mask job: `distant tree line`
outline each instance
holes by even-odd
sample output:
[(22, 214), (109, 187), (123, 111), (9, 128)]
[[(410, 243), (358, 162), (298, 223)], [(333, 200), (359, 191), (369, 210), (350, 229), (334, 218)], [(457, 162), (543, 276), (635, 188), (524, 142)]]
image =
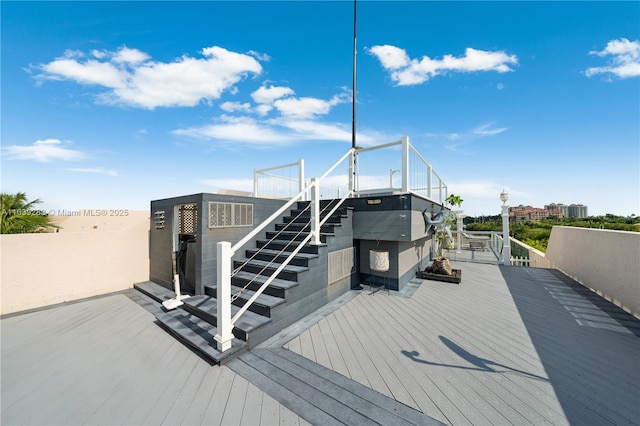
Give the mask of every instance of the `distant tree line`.
[[(626, 217), (609, 214), (602, 216), (592, 216), (585, 218), (568, 218), (570, 217), (559, 218), (554, 215), (540, 221), (526, 221), (515, 224), (510, 224), (510, 235), (520, 241), (528, 245), (544, 252), (546, 250), (551, 232), (552, 226), (572, 226), (586, 228), (591, 228), (640, 232), (640, 217), (633, 215)], [(499, 214), (494, 216), (484, 216), (479, 218), (467, 217), (463, 220), (466, 226), (466, 230), (473, 231), (494, 231), (498, 232), (502, 231), (502, 218)]]

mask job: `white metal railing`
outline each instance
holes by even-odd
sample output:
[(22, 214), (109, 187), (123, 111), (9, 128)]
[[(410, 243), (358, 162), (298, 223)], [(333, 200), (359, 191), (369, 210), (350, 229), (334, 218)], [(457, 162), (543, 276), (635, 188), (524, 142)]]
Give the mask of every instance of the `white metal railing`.
[(520, 256), (510, 257), (510, 262), (512, 266), (518, 266), (529, 267), (530, 265), (530, 259), (528, 258), (522, 257)]
[[(315, 178), (298, 193), (246, 236), (233, 246), (228, 242), (217, 242), (217, 332), (214, 338), (220, 351), (225, 351), (231, 348), (233, 336), (232, 330), (235, 323), (264, 291), (278, 275), (291, 261), (307, 243), (320, 244), (320, 228), (352, 193), (348, 190), (344, 197), (326, 214), (324, 219), (320, 221), (320, 186), (322, 181), (343, 162), (348, 158), (352, 158), (354, 152), (353, 147), (319, 178)], [(244, 305), (240, 309), (235, 315), (231, 318), (231, 278), (234, 273), (231, 268), (233, 255), (262, 231), (296, 202), (303, 199), (310, 191), (310, 233), (298, 243), (296, 247)]]
[(253, 193), (254, 197), (282, 199), (288, 199), (294, 196), (305, 188), (304, 165), (304, 160), (302, 158), (297, 162), (267, 168), (254, 170), (254, 189)]
[[(368, 176), (374, 184), (379, 184), (372, 188), (368, 182), (364, 182), (364, 178), (358, 169), (357, 184), (352, 187), (360, 195), (376, 194), (374, 193), (400, 191), (404, 193), (411, 193), (420, 197), (442, 204), (448, 196), (448, 187), (441, 178), (433, 169), (432, 165), (428, 163), (409, 141), (409, 137), (404, 137), (400, 140), (393, 142), (365, 148), (359, 148), (354, 152), (361, 164), (363, 160), (362, 155), (376, 151), (400, 148), (400, 163), (396, 161), (386, 153), (382, 162), (385, 172), (389, 170), (389, 176), (375, 174)], [(394, 174), (400, 172), (401, 185), (396, 188), (394, 184)], [(380, 183), (389, 181), (389, 187), (381, 187)], [(398, 170), (387, 167), (397, 165)], [(379, 162), (376, 169), (382, 169)]]

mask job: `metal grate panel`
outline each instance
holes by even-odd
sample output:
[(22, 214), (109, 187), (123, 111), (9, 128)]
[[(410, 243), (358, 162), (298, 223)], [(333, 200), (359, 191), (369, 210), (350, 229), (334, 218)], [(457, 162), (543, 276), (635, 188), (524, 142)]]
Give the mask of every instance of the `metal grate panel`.
[(179, 207), (178, 229), (180, 234), (196, 234), (198, 226), (197, 215), (197, 204), (193, 203), (194, 204), (186, 204)]

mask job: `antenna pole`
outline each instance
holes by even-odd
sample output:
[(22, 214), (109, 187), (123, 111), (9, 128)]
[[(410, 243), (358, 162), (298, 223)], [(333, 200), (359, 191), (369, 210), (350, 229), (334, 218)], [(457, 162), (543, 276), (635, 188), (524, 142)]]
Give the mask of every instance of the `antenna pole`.
[(356, 28), (357, 16), (357, 0), (354, 0), (354, 18), (353, 27), (354, 31), (353, 34), (353, 66), (352, 85), (353, 89), (352, 94), (352, 148), (356, 149), (356, 56), (357, 52), (356, 41), (357, 26)]

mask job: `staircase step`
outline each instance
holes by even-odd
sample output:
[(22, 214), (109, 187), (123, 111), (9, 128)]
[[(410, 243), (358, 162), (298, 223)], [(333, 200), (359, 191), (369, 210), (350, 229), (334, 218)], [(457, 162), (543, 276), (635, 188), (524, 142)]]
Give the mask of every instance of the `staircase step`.
[[(266, 246), (270, 249), (275, 250), (288, 252), (292, 252), (296, 249), (297, 245), (290, 240), (272, 239), (274, 240), (257, 240), (257, 248), (262, 248)], [(299, 253), (318, 254), (319, 250), (318, 249), (319, 246), (315, 245), (307, 244), (301, 249)]]
[[(262, 293), (253, 303), (248, 309), (248, 311), (253, 312), (259, 315), (271, 318), (271, 309), (272, 309), (286, 301), (283, 297), (276, 297)], [(241, 307), (257, 292), (250, 289), (243, 289), (243, 287), (232, 285), (231, 288), (231, 294), (234, 295), (239, 294), (237, 298), (231, 303), (236, 306)], [(205, 287), (205, 292), (212, 297), (216, 297), (217, 291), (217, 286)]]
[(172, 311), (157, 313), (156, 318), (161, 325), (182, 342), (190, 347), (201, 356), (213, 363), (218, 365), (222, 364), (232, 356), (238, 354), (242, 351), (246, 350), (247, 344), (241, 340), (233, 339), (231, 349), (223, 353), (217, 350), (215, 341), (213, 338), (216, 332), (216, 328), (209, 323), (181, 309), (177, 309)]
[[(238, 268), (243, 265), (242, 271), (256, 273), (262, 275), (270, 276), (279, 268), (280, 264), (272, 262), (257, 260), (251, 260), (249, 263), (248, 259), (242, 259), (234, 262), (234, 269)], [(289, 264), (278, 274), (277, 278), (292, 281), (298, 281), (298, 274), (308, 270), (309, 268)]]
[[(294, 232), (305, 231), (309, 231), (311, 227), (309, 223), (290, 223), (286, 224), (275, 224), (275, 231), (289, 231)], [(325, 224), (321, 226), (321, 233), (333, 234), (335, 230), (335, 226), (336, 227), (341, 225), (338, 223), (333, 223), (329, 224)]]
[[(297, 241), (301, 241), (308, 236), (309, 232), (295, 232), (283, 231), (279, 232), (269, 231), (265, 234), (267, 239), (292, 240)], [(333, 234), (325, 233), (321, 233), (320, 240), (322, 243), (326, 243), (326, 236), (333, 236)]]
[[(248, 283), (248, 288), (252, 290), (256, 290), (261, 287), (269, 277), (249, 272), (239, 271), (232, 278), (232, 285), (240, 287), (245, 287)], [(283, 280), (276, 278), (269, 285), (265, 290), (263, 294), (267, 294), (276, 297), (285, 298), (286, 290), (299, 285), (296, 281)]]
[(161, 303), (165, 301), (175, 297), (175, 293), (156, 283), (151, 281), (147, 281), (134, 284), (134, 288), (158, 302)]
[[(277, 263), (282, 263), (287, 259), (291, 252), (285, 252), (277, 250), (265, 249), (252, 249), (250, 250), (246, 250), (247, 257), (253, 259), (267, 261), (274, 261)], [(315, 254), (303, 253), (298, 253), (292, 259), (290, 264), (298, 266), (309, 267), (309, 260), (319, 257)]]
[[(217, 302), (215, 298), (207, 295), (194, 296), (184, 300), (183, 308), (190, 313), (217, 327)], [(233, 334), (239, 339), (246, 341), (250, 333), (256, 329), (270, 322), (270, 318), (255, 313), (247, 310), (234, 325)], [(231, 307), (231, 316), (235, 315), (240, 308), (232, 304)]]

